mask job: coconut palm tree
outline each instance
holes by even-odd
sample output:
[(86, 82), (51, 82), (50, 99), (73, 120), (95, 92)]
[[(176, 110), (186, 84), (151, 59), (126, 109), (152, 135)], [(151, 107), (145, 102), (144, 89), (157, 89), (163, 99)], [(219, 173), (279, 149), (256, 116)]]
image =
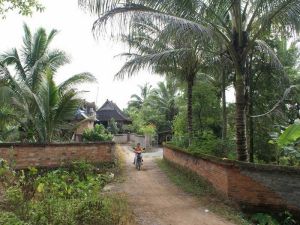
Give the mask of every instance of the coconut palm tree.
[(280, 65), (276, 55), (260, 37), (266, 33), (283, 31), (281, 34), (290, 34), (294, 32), (298, 32), (300, 28), (300, 0), (192, 0), (167, 0), (163, 1), (141, 0), (128, 1), (118, 0), (79, 0), (79, 6), (87, 9), (101, 16), (95, 22), (93, 27), (95, 32), (99, 32), (110, 19), (119, 19), (118, 24), (120, 30), (126, 32), (134, 19), (142, 22), (150, 18), (162, 27), (168, 24), (174, 29), (169, 29), (170, 36), (175, 34), (180, 38), (193, 33), (198, 36), (198, 43), (207, 42), (207, 38), (214, 43), (220, 45), (220, 49), (225, 48), (225, 52), (229, 55), (232, 62), (235, 74), (234, 84), (236, 95), (236, 142), (238, 157), (239, 160), (244, 161), (248, 160), (246, 133), (246, 123), (247, 89), (245, 85), (246, 71), (246, 61), (255, 48), (267, 53), (267, 54), (274, 59), (274, 64)]
[[(56, 32), (53, 29), (48, 36), (43, 28), (39, 28), (32, 38), (30, 30), (24, 25), (25, 36), (21, 56), (15, 48), (10, 53), (6, 53), (1, 56), (0, 67), (0, 102), (11, 107), (6, 116), (13, 118), (17, 122), (20, 133), (20, 139), (26, 141), (30, 141), (43, 143), (57, 140), (63, 130), (71, 129), (73, 125), (69, 123), (74, 117), (76, 111), (81, 104), (80, 92), (75, 89), (76, 85), (85, 82), (95, 82), (95, 78), (89, 73), (82, 73), (75, 75), (58, 85), (54, 81), (54, 75), (57, 69), (69, 60), (61, 50), (50, 50), (49, 45)], [(15, 76), (9, 70), (11, 66), (15, 67)]]
[(48, 49), (51, 43), (57, 34), (57, 30), (51, 30), (49, 34), (47, 34), (45, 28), (39, 28), (33, 35), (28, 26), (24, 23), (23, 28), (24, 30), (23, 45), (20, 51), (14, 48), (6, 52), (0, 56), (0, 61), (2, 65), (9, 66), (14, 66), (16, 72), (18, 76), (18, 79), (22, 79), (30, 89), (34, 91), (38, 87), (42, 77), (39, 74), (43, 73), (48, 66), (54, 73), (62, 66), (69, 62), (69, 60), (65, 52), (57, 49), (52, 50)]
[(129, 104), (129, 107), (134, 107), (138, 109), (142, 109), (141, 108), (143, 104), (150, 94), (152, 90), (152, 86), (147, 83), (146, 83), (142, 86), (143, 85), (139, 85), (140, 93), (140, 95), (136, 94), (131, 95), (131, 99), (128, 104)]
[(144, 24), (137, 23), (133, 25), (131, 29), (133, 34), (128, 35), (124, 40), (129, 44), (130, 48), (135, 50), (135, 53), (127, 53), (122, 55), (129, 57), (127, 61), (121, 69), (116, 75), (116, 77), (124, 78), (124, 74), (131, 76), (136, 72), (147, 67), (153, 70), (157, 73), (166, 75), (168, 79), (172, 79), (185, 84), (187, 93), (187, 128), (189, 139), (189, 143), (191, 143), (193, 132), (192, 103), (193, 95), (193, 88), (197, 73), (200, 71), (204, 64), (208, 63), (206, 60), (208, 54), (204, 55), (203, 47), (194, 45), (194, 36), (183, 37), (179, 40), (174, 37), (166, 39), (169, 27), (167, 27), (163, 30), (161, 30), (151, 21), (144, 21)]
[(174, 118), (178, 112), (178, 108), (176, 106), (176, 102), (177, 92), (178, 94), (177, 86), (174, 80), (167, 79), (167, 82), (160, 82), (158, 83), (158, 87), (154, 89), (152, 93), (149, 97), (147, 103), (148, 104), (152, 107), (158, 110), (161, 114), (165, 115), (165, 119), (171, 130), (172, 123), (174, 119)]

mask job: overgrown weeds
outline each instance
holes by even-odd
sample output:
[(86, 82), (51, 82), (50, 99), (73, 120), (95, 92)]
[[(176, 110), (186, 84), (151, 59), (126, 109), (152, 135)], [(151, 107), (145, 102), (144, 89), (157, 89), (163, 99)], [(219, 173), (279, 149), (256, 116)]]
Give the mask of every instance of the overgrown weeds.
[(3, 189), (2, 194), (3, 195), (0, 199), (0, 225), (62, 225), (95, 225), (93, 224), (105, 225), (109, 224), (114, 225), (126, 225), (133, 224), (133, 215), (128, 207), (126, 198), (122, 195), (116, 194), (105, 195), (101, 193), (102, 188), (113, 179), (110, 172), (102, 170), (90, 164), (83, 162), (75, 162), (69, 167), (56, 169), (49, 171), (40, 171), (34, 168), (30, 168), (26, 171), (15, 172), (10, 169), (7, 164), (3, 163), (0, 170), (2, 175), (0, 182)]

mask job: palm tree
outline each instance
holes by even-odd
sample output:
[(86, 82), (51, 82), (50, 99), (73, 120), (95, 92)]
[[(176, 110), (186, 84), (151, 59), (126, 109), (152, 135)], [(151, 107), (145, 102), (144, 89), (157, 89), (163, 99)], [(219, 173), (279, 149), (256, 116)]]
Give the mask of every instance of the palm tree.
[[(290, 34), (294, 32), (298, 32), (300, 28), (300, 0), (213, 0), (209, 1), (205, 0), (179, 0), (181, 1), (167, 0), (161, 2), (146, 0), (125, 1), (119, 0), (112, 1), (108, 0), (79, 0), (79, 5), (101, 16), (94, 23), (94, 31), (99, 31), (111, 18), (120, 19), (119, 25), (122, 32), (122, 27), (127, 28), (126, 25), (131, 25), (132, 19), (141, 21), (151, 18), (163, 28), (167, 23), (174, 29), (169, 29), (170, 35), (177, 34), (180, 38), (185, 35), (194, 34), (198, 36), (198, 43), (208, 42), (207, 37), (214, 43), (224, 47), (232, 62), (235, 74), (234, 84), (236, 95), (236, 142), (238, 157), (239, 160), (244, 161), (248, 160), (247, 144), (246, 137), (246, 123), (247, 89), (245, 85), (246, 71), (246, 61), (254, 49), (258, 49), (269, 54), (277, 65), (279, 64), (275, 54), (264, 41), (258, 39), (263, 35), (270, 32), (274, 32), (283, 31), (282, 34)], [(129, 29), (123, 29), (124, 32)]]
[(133, 35), (132, 34), (123, 39), (128, 43), (130, 47), (135, 49), (137, 53), (130, 53), (122, 54), (129, 58), (129, 59), (115, 76), (123, 78), (126, 73), (130, 76), (134, 73), (146, 67), (153, 69), (156, 73), (165, 74), (168, 78), (177, 80), (181, 83), (186, 84), (187, 96), (187, 118), (188, 124), (187, 129), (190, 144), (193, 136), (193, 111), (192, 106), (193, 92), (193, 88), (197, 74), (206, 62), (207, 63), (202, 46), (194, 46), (194, 37), (192, 36), (186, 37), (179, 40), (173, 37), (166, 40), (166, 30), (170, 29), (167, 27), (162, 32), (152, 21), (144, 21), (144, 24), (137, 23), (133, 25), (132, 29)]
[(24, 23), (23, 28), (24, 30), (23, 45), (20, 51), (15, 48), (5, 53), (0, 56), (0, 61), (2, 65), (9, 66), (14, 66), (19, 79), (22, 79), (30, 89), (34, 91), (38, 87), (42, 77), (40, 75), (48, 66), (54, 73), (62, 66), (69, 62), (69, 60), (65, 52), (56, 49), (54, 50), (49, 50), (49, 47), (54, 38), (58, 34), (57, 30), (51, 30), (49, 34), (47, 34), (45, 28), (39, 28), (33, 36), (28, 26)]
[(129, 107), (134, 107), (138, 109), (142, 109), (141, 108), (143, 104), (150, 94), (152, 90), (151, 91), (152, 86), (147, 83), (146, 82), (143, 86), (139, 85), (140, 91), (140, 95), (136, 94), (131, 95), (131, 99), (128, 104), (129, 104)]
[(161, 114), (165, 115), (165, 119), (171, 131), (171, 126), (174, 119), (174, 118), (178, 112), (178, 108), (176, 106), (176, 100), (178, 89), (177, 91), (177, 86), (175, 82), (170, 80), (171, 79), (167, 79), (167, 82), (159, 82), (157, 88), (153, 90), (153, 92), (149, 97), (148, 101), (147, 102), (150, 106), (158, 110)]
[[(21, 135), (21, 140), (45, 143), (57, 140), (63, 130), (71, 129), (71, 124), (68, 122), (73, 119), (76, 111), (81, 103), (80, 93), (75, 88), (76, 85), (83, 82), (94, 82), (95, 78), (89, 73), (81, 73), (71, 77), (59, 85), (56, 85), (53, 78), (55, 71), (66, 62), (68, 61), (63, 52), (58, 50), (53, 51), (49, 50), (49, 45), (54, 36), (54, 30), (48, 36), (44, 29), (40, 28), (35, 34), (32, 40), (31, 34), (26, 24), (24, 27), (25, 31), (24, 44), (22, 51), (22, 57), (19, 57), (18, 51), (15, 49), (10, 53), (2, 54), (0, 65), (0, 89), (1, 103), (9, 104), (12, 109), (9, 113), (9, 116), (17, 121)], [(8, 69), (9, 66), (15, 66), (15, 77)]]

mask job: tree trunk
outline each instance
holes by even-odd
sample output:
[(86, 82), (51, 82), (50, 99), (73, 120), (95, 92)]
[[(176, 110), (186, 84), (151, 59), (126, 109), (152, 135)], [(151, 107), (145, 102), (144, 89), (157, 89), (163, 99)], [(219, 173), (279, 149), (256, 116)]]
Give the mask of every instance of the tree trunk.
[[(254, 126), (253, 118), (250, 116), (253, 116), (253, 82), (253, 78), (249, 73), (248, 77), (249, 81), (249, 97), (248, 102), (249, 100), (248, 109), (248, 124), (249, 128), (248, 129), (249, 135), (248, 140), (249, 138), (249, 160), (250, 162), (254, 162)], [(250, 66), (249, 70), (251, 71), (251, 63)], [(252, 59), (252, 56), (251, 57)]]
[(226, 99), (226, 83), (225, 70), (223, 70), (222, 75), (222, 83), (221, 87), (222, 97), (222, 118), (223, 122), (222, 127), (222, 152), (225, 153), (227, 149), (226, 148), (226, 144), (225, 144), (227, 137), (227, 116)]
[(249, 160), (250, 162), (254, 162), (254, 129), (253, 118), (250, 116), (253, 115), (253, 106), (252, 102), (250, 102), (249, 109)]
[(192, 100), (193, 94), (192, 96), (193, 88), (193, 79), (191, 79), (187, 81), (187, 117), (188, 129), (188, 133), (189, 145), (191, 145), (193, 133), (193, 117), (192, 112), (193, 114), (192, 107)]
[(236, 70), (236, 81), (235, 85), (236, 97), (236, 148), (238, 156), (238, 160), (243, 161), (247, 161), (248, 159), (247, 147), (246, 134), (246, 108), (245, 95), (245, 91), (243, 77), (241, 70)]

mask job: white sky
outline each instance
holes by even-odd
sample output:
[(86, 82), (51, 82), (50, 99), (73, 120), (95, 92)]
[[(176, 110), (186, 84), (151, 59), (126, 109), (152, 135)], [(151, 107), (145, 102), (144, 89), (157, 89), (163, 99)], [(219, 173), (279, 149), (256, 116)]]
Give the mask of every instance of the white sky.
[[(58, 72), (55, 78), (57, 82), (61, 82), (74, 74), (82, 72), (91, 72), (98, 80), (98, 84), (81, 85), (80, 89), (90, 91), (83, 96), (89, 101), (96, 101), (98, 108), (108, 99), (114, 101), (121, 109), (126, 107), (131, 95), (134, 94), (139, 94), (139, 90), (138, 85), (142, 85), (147, 82), (154, 86), (164, 78), (151, 74), (146, 71), (141, 72), (136, 76), (122, 80), (114, 80), (114, 74), (119, 71), (125, 61), (114, 56), (127, 51), (123, 44), (110, 41), (108, 39), (95, 41), (91, 31), (92, 25), (96, 18), (84, 12), (78, 8), (77, 0), (41, 0), (41, 2), (46, 8), (44, 12), (40, 13), (34, 13), (32, 17), (22, 17), (15, 12), (8, 14), (6, 20), (0, 20), (0, 31), (1, 35), (0, 42), (0, 53), (14, 47), (18, 47), (22, 45), (23, 29), (23, 23), (26, 22), (33, 31), (40, 27), (46, 28), (48, 32), (52, 29), (56, 29), (60, 31), (52, 43), (52, 48), (58, 48), (67, 52), (71, 57), (71, 63), (63, 67)], [(234, 97), (232, 91), (228, 93), (228, 100), (231, 101)]]
[(52, 48), (58, 48), (67, 52), (71, 57), (71, 63), (63, 67), (58, 72), (55, 78), (57, 82), (61, 82), (74, 74), (82, 72), (90, 72), (98, 79), (98, 84), (81, 85), (80, 89), (90, 91), (83, 96), (89, 101), (96, 101), (97, 90), (99, 90), (97, 101), (97, 106), (100, 107), (106, 99), (114, 101), (121, 109), (126, 107), (131, 95), (136, 93), (139, 94), (139, 90), (138, 85), (142, 85), (148, 82), (154, 86), (163, 79), (157, 75), (152, 75), (145, 71), (131, 78), (126, 78), (122, 81), (114, 80), (114, 75), (121, 67), (125, 61), (115, 56), (126, 51), (125, 46), (121, 43), (112, 42), (108, 40), (95, 40), (91, 30), (95, 18), (79, 9), (77, 4), (77, 0), (42, 0), (41, 2), (46, 8), (44, 12), (40, 13), (34, 13), (32, 17), (22, 17), (15, 12), (8, 14), (6, 20), (0, 20), (0, 52), (4, 52), (14, 47), (22, 46), (23, 28), (23, 23), (26, 22), (33, 32), (39, 27), (45, 27), (48, 32), (52, 29), (56, 29), (60, 31), (52, 43)]

